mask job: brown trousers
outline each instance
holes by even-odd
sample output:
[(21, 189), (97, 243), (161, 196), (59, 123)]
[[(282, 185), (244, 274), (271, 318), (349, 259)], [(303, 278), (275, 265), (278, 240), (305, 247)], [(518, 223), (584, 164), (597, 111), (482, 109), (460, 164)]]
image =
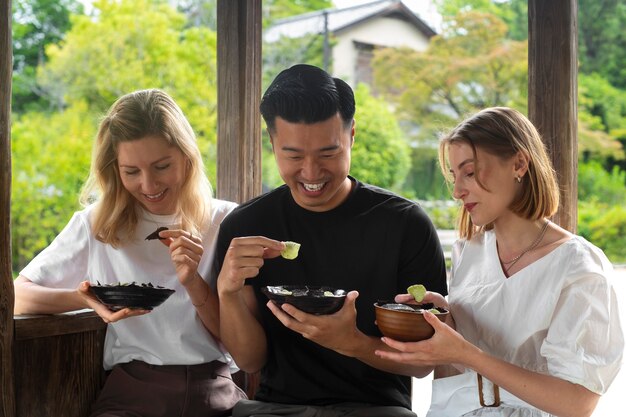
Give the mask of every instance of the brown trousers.
[(403, 407), (393, 406), (378, 406), (356, 403), (342, 403), (325, 406), (299, 405), (260, 402), (251, 400), (245, 400), (239, 402), (233, 411), (233, 417), (345, 417), (417, 417), (415, 413)]
[(245, 394), (232, 380), (228, 365), (218, 361), (197, 365), (168, 365), (162, 366), (150, 365), (140, 361), (116, 365), (110, 374), (100, 395), (92, 409), (91, 417), (197, 417), (230, 416), (232, 409), (237, 401), (247, 398)]

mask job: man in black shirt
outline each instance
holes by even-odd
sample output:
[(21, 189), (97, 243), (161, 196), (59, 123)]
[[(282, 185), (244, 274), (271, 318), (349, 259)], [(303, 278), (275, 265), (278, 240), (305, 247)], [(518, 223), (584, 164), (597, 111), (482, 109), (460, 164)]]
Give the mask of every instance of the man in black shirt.
[[(221, 268), (218, 282), (220, 305), (220, 328), (222, 340), (240, 368), (248, 372), (262, 371), (260, 386), (254, 401), (242, 401), (235, 408), (233, 416), (416, 416), (411, 410), (410, 375), (427, 375), (432, 369), (412, 369), (381, 359), (374, 354), (375, 349), (389, 349), (380, 340), (381, 335), (375, 324), (374, 303), (379, 299), (391, 299), (412, 284), (420, 283), (430, 290), (446, 295), (446, 274), (444, 258), (434, 226), (417, 204), (380, 188), (362, 183), (349, 175), (351, 150), (355, 133), (353, 90), (344, 82), (313, 66), (297, 65), (280, 73), (263, 96), (261, 109), (270, 137), (278, 168), (285, 185), (239, 206), (221, 224), (216, 257)], [(290, 305), (276, 306), (259, 291), (266, 285), (326, 285), (350, 291), (341, 310), (334, 314), (319, 316), (305, 313)], [(285, 240), (301, 243), (299, 255), (294, 261), (279, 257)]]

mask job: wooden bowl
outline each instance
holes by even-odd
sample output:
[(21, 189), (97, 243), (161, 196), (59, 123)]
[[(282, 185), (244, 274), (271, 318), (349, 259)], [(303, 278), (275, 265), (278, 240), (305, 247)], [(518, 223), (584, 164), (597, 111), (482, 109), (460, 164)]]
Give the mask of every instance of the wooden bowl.
[[(391, 304), (398, 305), (397, 303), (380, 301), (374, 304), (376, 319), (376, 324), (384, 336), (400, 341), (407, 342), (414, 342), (424, 340), (430, 338), (434, 333), (434, 328), (424, 319), (423, 310), (429, 310), (433, 308), (432, 304), (413, 305), (411, 304), (400, 304), (408, 307), (407, 311), (403, 310), (396, 310), (382, 306)], [(442, 308), (437, 308), (438, 313), (434, 313), (442, 322), (450, 312)]]

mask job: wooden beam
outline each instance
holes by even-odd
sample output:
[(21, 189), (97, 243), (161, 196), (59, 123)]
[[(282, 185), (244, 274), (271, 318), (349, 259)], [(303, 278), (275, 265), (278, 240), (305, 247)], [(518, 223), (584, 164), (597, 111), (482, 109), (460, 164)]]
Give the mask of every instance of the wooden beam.
[(15, 417), (15, 394), (13, 378), (13, 340), (14, 336), (13, 319), (14, 295), (12, 272), (12, 267), (10, 221), (11, 181), (10, 115), (11, 99), (12, 51), (12, 25), (11, 0), (2, 0), (0, 4), (0, 396), (0, 416), (9, 417)]
[(576, 232), (577, 220), (577, 165), (578, 157), (577, 132), (577, 0), (529, 0), (528, 8), (529, 52), (528, 68), (529, 74), (529, 90), (528, 95), (529, 117), (541, 133), (546, 144), (556, 171), (560, 188), (560, 208), (553, 220), (569, 231)]
[(259, 109), (261, 90), (261, 58), (262, 0), (217, 0), (217, 63), (218, 89), (218, 153), (217, 186), (216, 194), (219, 198), (237, 202), (243, 202), (261, 193), (261, 123)]

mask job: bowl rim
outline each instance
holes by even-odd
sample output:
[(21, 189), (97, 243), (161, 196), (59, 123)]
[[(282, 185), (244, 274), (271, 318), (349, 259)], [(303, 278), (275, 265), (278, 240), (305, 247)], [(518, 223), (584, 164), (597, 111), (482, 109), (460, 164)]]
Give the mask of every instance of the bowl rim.
[[(439, 313), (432, 313), (438, 316), (450, 314), (449, 310), (442, 307), (436, 307), (431, 303), (420, 304), (400, 303), (390, 302), (385, 300), (382, 303), (410, 305), (410, 306), (429, 305), (434, 306), (429, 308), (435, 308), (439, 310)], [(413, 315), (417, 314), (419, 315), (423, 315), (423, 312), (416, 311), (396, 310), (388, 308), (383, 307), (378, 304), (382, 301), (378, 301), (374, 303), (374, 307), (378, 310), (378, 309), (386, 311), (391, 311), (395, 313), (401, 313)], [(426, 308), (423, 309), (426, 310)]]

